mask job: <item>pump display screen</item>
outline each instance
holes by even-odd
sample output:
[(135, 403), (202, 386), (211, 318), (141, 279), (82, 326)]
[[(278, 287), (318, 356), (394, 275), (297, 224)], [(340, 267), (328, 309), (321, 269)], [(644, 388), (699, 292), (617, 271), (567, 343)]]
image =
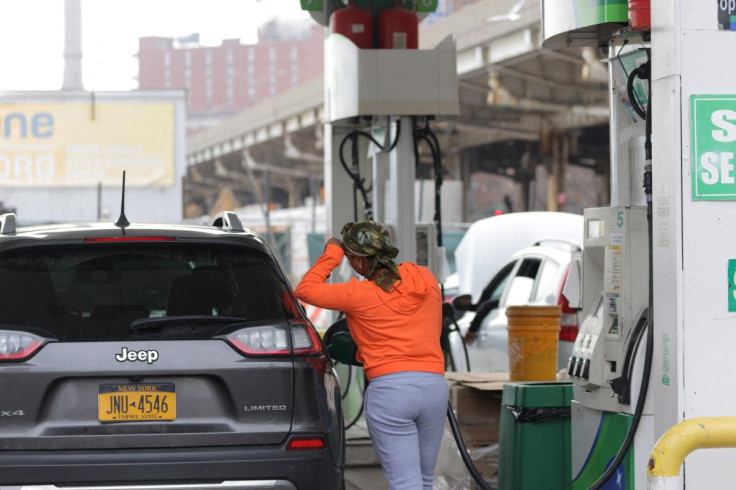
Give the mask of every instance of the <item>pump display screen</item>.
[(595, 239), (605, 235), (605, 221), (600, 220), (596, 219), (592, 219), (587, 222), (586, 239)]

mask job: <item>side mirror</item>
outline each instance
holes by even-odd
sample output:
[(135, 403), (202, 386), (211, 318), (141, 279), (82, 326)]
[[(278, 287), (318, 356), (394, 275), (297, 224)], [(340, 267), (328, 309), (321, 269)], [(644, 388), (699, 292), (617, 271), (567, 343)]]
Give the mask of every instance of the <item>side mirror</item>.
[(452, 300), (452, 304), (456, 310), (461, 311), (470, 311), (474, 309), (472, 303), (470, 295), (467, 294), (463, 295), (457, 296)]
[(562, 294), (568, 300), (570, 308), (578, 309), (582, 309), (582, 261), (583, 259), (581, 251), (573, 251), (571, 256), (571, 260), (569, 272), (564, 284)]

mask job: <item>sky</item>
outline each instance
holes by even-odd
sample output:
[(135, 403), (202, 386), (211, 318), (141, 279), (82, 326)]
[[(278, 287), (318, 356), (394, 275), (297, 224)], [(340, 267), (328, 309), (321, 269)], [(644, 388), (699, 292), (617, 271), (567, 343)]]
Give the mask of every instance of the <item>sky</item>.
[[(177, 37), (200, 33), (200, 44), (217, 46), (224, 39), (240, 38), (243, 43), (256, 42), (258, 26), (275, 16), (285, 19), (310, 18), (300, 9), (299, 0), (82, 0), (83, 85), (86, 90), (128, 90), (136, 88), (138, 38), (148, 36)], [(19, 90), (60, 90), (63, 81), (64, 21), (64, 0), (0, 0), (0, 91)]]

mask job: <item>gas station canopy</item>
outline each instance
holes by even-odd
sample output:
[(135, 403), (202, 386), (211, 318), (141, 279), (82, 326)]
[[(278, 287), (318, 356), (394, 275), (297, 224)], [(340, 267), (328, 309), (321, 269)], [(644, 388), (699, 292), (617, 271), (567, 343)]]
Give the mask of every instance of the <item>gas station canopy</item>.
[[(465, 151), (478, 156), (478, 150), (500, 142), (545, 142), (549, 137), (571, 131), (579, 133), (586, 128), (607, 126), (608, 120), (607, 68), (601, 61), (606, 55), (596, 47), (571, 45), (554, 51), (543, 45), (542, 14), (539, 3), (525, 0), (480, 0), (429, 25), (420, 25), (419, 46), (420, 50), (435, 50), (450, 35), (455, 45), (459, 116), (435, 123), (448, 170), (459, 176), (460, 159)], [(224, 184), (254, 194), (252, 180), (259, 181), (267, 169), (271, 185), (291, 205), (298, 205), (306, 194), (310, 177), (320, 179), (323, 169), (322, 123), (326, 121), (324, 83), (320, 77), (224, 121), (221, 125), (193, 135), (188, 139), (187, 160), (190, 170), (188, 193), (210, 193)], [(592, 164), (607, 166), (607, 148), (603, 147), (596, 157), (601, 161)], [(519, 165), (514, 153), (511, 165)]]

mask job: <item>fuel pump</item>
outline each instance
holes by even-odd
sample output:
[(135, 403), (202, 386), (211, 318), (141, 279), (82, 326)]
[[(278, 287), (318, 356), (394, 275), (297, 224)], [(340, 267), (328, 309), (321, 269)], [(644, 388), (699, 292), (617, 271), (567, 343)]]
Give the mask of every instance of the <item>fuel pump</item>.
[(651, 114), (649, 79), (650, 56), (648, 2), (632, 2), (633, 21), (629, 26), (627, 9), (616, 10), (610, 5), (600, 6), (600, 15), (580, 16), (573, 5), (568, 11), (556, 2), (542, 2), (545, 47), (577, 46), (608, 47), (599, 54), (609, 66), (611, 173), (611, 207), (585, 209), (584, 214), (584, 246), (576, 260), (582, 271), (579, 291), (568, 291), (582, 308), (582, 321), (567, 368), (574, 389), (571, 410), (572, 448), (571, 460), (574, 490), (608, 488), (627, 489), (646, 488), (646, 468), (650, 449), (654, 444), (653, 398), (648, 395), (652, 359), (651, 268)]
[(575, 386), (575, 401), (587, 407), (602, 411), (617, 412), (630, 404), (630, 381), (633, 351), (626, 348), (635, 345), (642, 330), (635, 327), (645, 321), (648, 302), (648, 273), (646, 208), (637, 207), (592, 208), (584, 210), (585, 226), (583, 254), (583, 305), (584, 319), (568, 364), (568, 373)]
[[(619, 206), (608, 208), (585, 209), (585, 228), (582, 258), (582, 293), (584, 318), (568, 364), (568, 374), (573, 383), (572, 420), (573, 489), (601, 488), (595, 485), (615, 455), (622, 452), (622, 461), (617, 464), (611, 479), (627, 485), (622, 488), (635, 488), (636, 468), (641, 468), (638, 479), (642, 479), (648, 453), (635, 452), (624, 444), (636, 417), (637, 427), (642, 419), (651, 430), (652, 402), (639, 407), (644, 351), (641, 347), (648, 316), (649, 275), (647, 209), (641, 206)], [(643, 447), (655, 443), (650, 430), (638, 430), (631, 436)]]
[(587, 208), (584, 212), (584, 245), (582, 255), (582, 309), (584, 318), (568, 365), (568, 373), (573, 383), (572, 422), (573, 489), (607, 488), (607, 482), (616, 482), (614, 488), (635, 488), (646, 483), (645, 471), (648, 452), (634, 450), (654, 445), (652, 401), (647, 399), (652, 352), (652, 335), (643, 336), (651, 330), (651, 141), (651, 104), (647, 103), (649, 90), (634, 92), (634, 82), (648, 81), (648, 51), (633, 46), (625, 55), (629, 69), (620, 57), (628, 39), (610, 48), (611, 107), (612, 161), (616, 166), (612, 174), (612, 208)]

